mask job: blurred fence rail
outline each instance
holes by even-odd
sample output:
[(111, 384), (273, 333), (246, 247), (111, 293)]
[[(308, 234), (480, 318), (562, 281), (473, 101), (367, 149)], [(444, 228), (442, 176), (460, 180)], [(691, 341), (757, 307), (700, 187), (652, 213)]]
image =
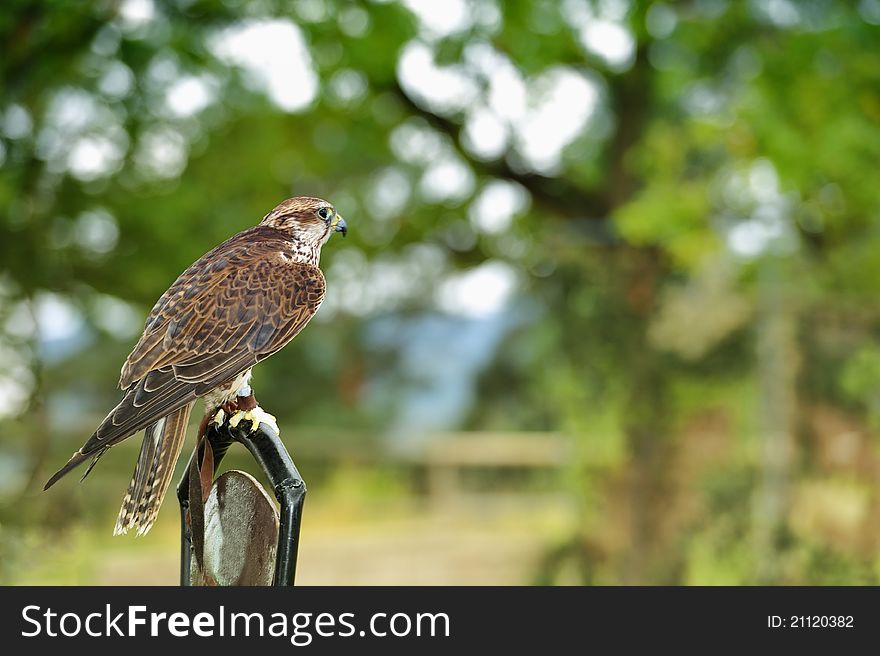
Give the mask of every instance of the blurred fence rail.
[[(571, 463), (574, 452), (574, 440), (568, 435), (552, 432), (492, 432), (474, 431), (434, 433), (408, 441), (393, 441), (382, 439), (374, 434), (289, 426), (281, 428), (286, 434), (285, 442), (304, 468), (330, 471), (342, 465), (363, 468), (388, 468), (402, 470), (411, 478), (416, 493), (426, 496), (429, 502), (444, 502), (474, 494), (488, 497), (503, 491), (503, 495), (533, 492), (535, 479), (550, 481), (538, 487), (558, 488), (560, 479), (555, 475)], [(238, 461), (240, 451), (234, 448), (230, 453), (230, 467), (250, 466)], [(56, 443), (59, 453), (68, 450), (67, 439), (59, 439)], [(117, 447), (118, 451), (136, 448), (136, 439)], [(74, 431), (70, 438), (72, 444), (80, 435)]]
[(464, 489), (463, 481), (469, 471), (495, 472), (500, 473), (515, 471), (528, 474), (543, 470), (557, 470), (563, 467), (572, 453), (571, 441), (558, 434), (488, 433), (449, 433), (434, 435), (413, 452), (403, 456), (402, 460), (410, 465), (423, 470), (426, 477), (428, 497), (433, 501), (448, 501), (462, 496)]
[(574, 450), (574, 442), (570, 437), (560, 433), (526, 432), (492, 432), (473, 431), (463, 432), (434, 433), (409, 442), (392, 442), (371, 440), (355, 435), (334, 434), (333, 440), (311, 439), (295, 447), (298, 459), (304, 462), (315, 461), (330, 465), (343, 463), (362, 466), (385, 466), (403, 468), (409, 470), (432, 501), (450, 500), (463, 495), (469, 489), (466, 480), (481, 476), (495, 478), (516, 475), (517, 479), (527, 480), (546, 472), (557, 472), (570, 463)]

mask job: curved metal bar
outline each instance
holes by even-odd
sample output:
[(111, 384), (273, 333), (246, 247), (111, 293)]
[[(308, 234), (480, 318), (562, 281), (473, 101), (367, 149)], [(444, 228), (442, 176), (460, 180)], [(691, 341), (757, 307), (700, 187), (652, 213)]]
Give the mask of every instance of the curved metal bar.
[[(274, 580), (275, 586), (290, 586), (294, 584), (299, 543), (302, 511), (306, 492), (306, 486), (278, 433), (268, 424), (260, 423), (256, 430), (250, 433), (251, 423), (245, 419), (235, 429), (224, 423), (221, 427), (211, 423), (204, 432), (214, 451), (214, 467), (216, 471), (230, 444), (235, 440), (244, 445), (258, 462), (272, 485), (274, 495), (280, 506), (280, 519)], [(177, 491), (181, 515), (181, 548), (180, 585), (189, 587), (192, 550), (192, 537), (187, 518), (189, 507), (189, 478), (190, 466), (188, 465), (178, 486)]]
[(294, 584), (300, 534), (302, 512), (306, 491), (306, 486), (303, 480), (279, 435), (268, 424), (260, 423), (256, 431), (250, 432), (242, 426), (248, 423), (243, 421), (237, 428), (229, 430), (234, 439), (244, 445), (259, 463), (272, 486), (274, 494), (280, 505), (280, 519), (274, 585), (279, 586), (288, 586)]

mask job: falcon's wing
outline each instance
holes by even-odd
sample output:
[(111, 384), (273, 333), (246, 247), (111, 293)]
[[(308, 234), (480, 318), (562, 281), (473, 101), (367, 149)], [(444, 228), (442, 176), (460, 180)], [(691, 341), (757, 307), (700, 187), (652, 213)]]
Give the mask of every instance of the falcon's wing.
[(317, 267), (293, 261), (286, 253), (285, 241), (272, 230), (259, 226), (237, 235), (201, 258), (183, 273), (155, 305), (147, 321), (144, 333), (123, 367), (120, 384), (126, 391), (124, 398), (105, 419), (93, 435), (59, 472), (48, 482), (46, 488), (86, 459), (142, 429), (245, 371), (284, 346), (309, 322), (323, 299), (325, 287), (323, 275)]
[(253, 353), (259, 360), (278, 350), (297, 334), (314, 314), (323, 299), (325, 286), (323, 275), (317, 267), (292, 261), (285, 252), (285, 242), (277, 238), (252, 239), (268, 229), (257, 227), (239, 234), (201, 258), (182, 274), (156, 304), (147, 320), (144, 333), (122, 368), (120, 386), (125, 389), (150, 371), (172, 365), (177, 379), (193, 382), (208, 382), (232, 357)]

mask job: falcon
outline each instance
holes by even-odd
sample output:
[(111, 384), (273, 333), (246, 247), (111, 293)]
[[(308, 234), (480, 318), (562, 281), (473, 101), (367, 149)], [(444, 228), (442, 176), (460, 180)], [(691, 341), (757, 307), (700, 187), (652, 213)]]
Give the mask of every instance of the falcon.
[(93, 459), (83, 479), (107, 449), (144, 429), (144, 438), (137, 464), (119, 513), (114, 534), (135, 530), (139, 536), (147, 532), (154, 523), (181, 451), (190, 414), (197, 399), (204, 399), (206, 412), (203, 428), (220, 407), (231, 413), (232, 426), (248, 418), (254, 431), (260, 421), (274, 422), (274, 418), (261, 410), (254, 400), (246, 408), (237, 401), (253, 397), (249, 385), (252, 367), (281, 349), (303, 329), (319, 308), (325, 294), (325, 279), (319, 267), (320, 250), (334, 232), (347, 233), (346, 223), (330, 203), (316, 197), (295, 197), (280, 203), (256, 226), (235, 235), (194, 262), (159, 299), (148, 316), (143, 333), (122, 367), (119, 384), (125, 395), (86, 442), (46, 484), (45, 490), (86, 460)]

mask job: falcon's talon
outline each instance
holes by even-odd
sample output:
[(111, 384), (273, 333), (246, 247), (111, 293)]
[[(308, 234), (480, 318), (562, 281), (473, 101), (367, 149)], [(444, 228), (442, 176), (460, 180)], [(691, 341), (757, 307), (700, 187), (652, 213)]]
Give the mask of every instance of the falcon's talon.
[(219, 408), (213, 417), (212, 422), (218, 426), (222, 426), (225, 420), (226, 414), (222, 408)]
[(245, 415), (250, 414), (240, 410), (229, 417), (228, 423), (231, 428), (237, 428), (238, 424), (243, 420), (249, 418)]
[(280, 433), (277, 423), (277, 419), (275, 417), (258, 406), (251, 410), (245, 411), (240, 410), (229, 418), (228, 423), (231, 428), (237, 428), (242, 421), (248, 421), (252, 424), (248, 433), (252, 433), (256, 431), (260, 423), (264, 423), (273, 429), (276, 433)]

